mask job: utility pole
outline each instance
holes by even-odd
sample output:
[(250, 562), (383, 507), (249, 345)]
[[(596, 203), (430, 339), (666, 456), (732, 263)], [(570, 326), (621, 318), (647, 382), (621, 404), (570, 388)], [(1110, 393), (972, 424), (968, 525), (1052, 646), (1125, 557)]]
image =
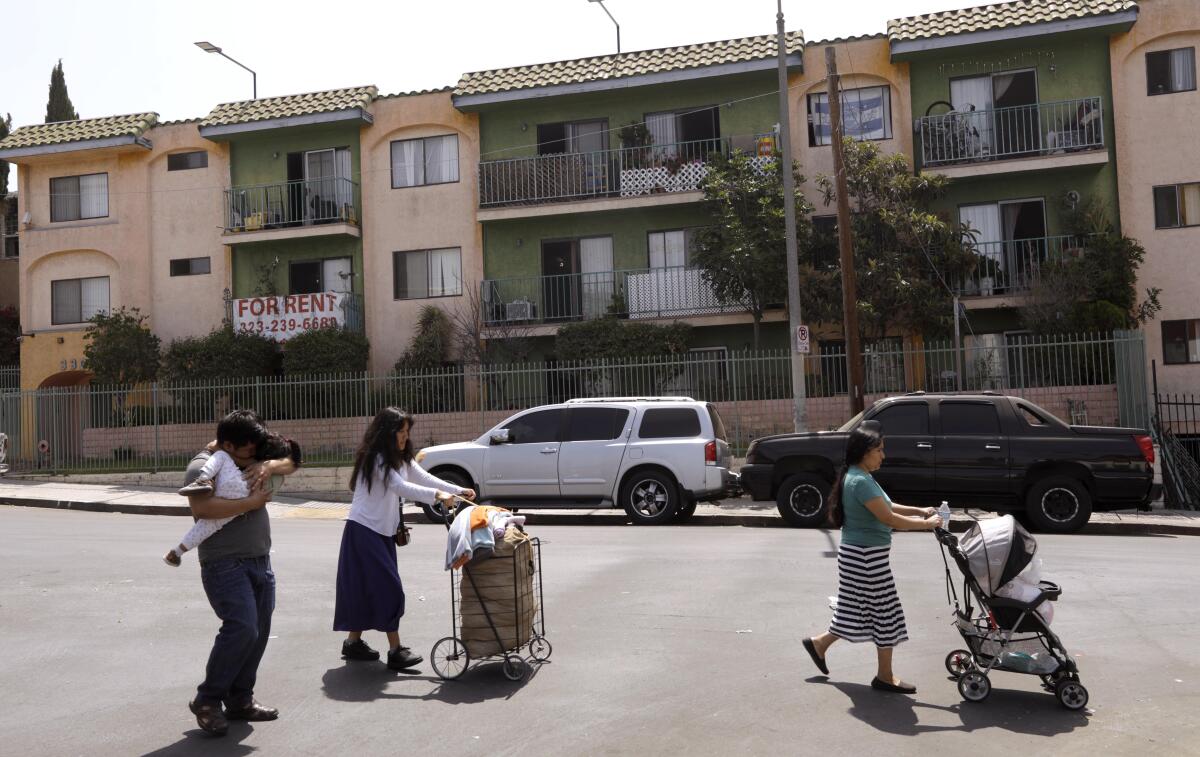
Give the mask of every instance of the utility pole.
[(849, 385), (848, 389), (850, 417), (855, 416), (864, 409), (863, 384), (863, 364), (859, 339), (857, 308), (856, 273), (854, 269), (849, 202), (843, 155), (843, 134), (840, 97), (840, 85), (837, 68), (835, 47), (829, 46), (825, 51), (828, 76), (828, 96), (831, 124), (831, 145), (833, 153), (834, 179), (837, 204), (837, 223), (843, 294), (843, 321), (845, 335)]
[(790, 114), (787, 73), (787, 54), (782, 0), (777, 0), (777, 29), (780, 132), (779, 158), (782, 172), (785, 227), (789, 325), (789, 347), (794, 406), (794, 430), (798, 433), (807, 431), (806, 393), (804, 363), (804, 356), (799, 352), (798, 331), (802, 323), (799, 284), (798, 254), (796, 236), (795, 189), (790, 132)]

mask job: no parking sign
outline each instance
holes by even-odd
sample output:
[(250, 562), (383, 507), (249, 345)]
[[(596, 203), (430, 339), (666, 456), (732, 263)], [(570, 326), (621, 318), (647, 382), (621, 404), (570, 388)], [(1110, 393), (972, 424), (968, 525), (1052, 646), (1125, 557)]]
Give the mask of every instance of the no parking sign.
[(809, 328), (805, 325), (801, 325), (796, 327), (795, 342), (795, 348), (797, 353), (802, 354), (809, 354), (811, 349)]

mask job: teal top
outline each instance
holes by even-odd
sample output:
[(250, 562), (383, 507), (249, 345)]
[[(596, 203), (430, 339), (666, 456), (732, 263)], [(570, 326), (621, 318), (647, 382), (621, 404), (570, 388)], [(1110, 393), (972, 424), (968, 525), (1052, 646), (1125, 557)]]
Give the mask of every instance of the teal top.
[(841, 499), (844, 512), (841, 541), (852, 546), (869, 547), (890, 546), (892, 538), (892, 528), (876, 518), (866, 506), (866, 502), (881, 496), (890, 508), (893, 503), (870, 473), (857, 466), (851, 466), (845, 474), (842, 486)]

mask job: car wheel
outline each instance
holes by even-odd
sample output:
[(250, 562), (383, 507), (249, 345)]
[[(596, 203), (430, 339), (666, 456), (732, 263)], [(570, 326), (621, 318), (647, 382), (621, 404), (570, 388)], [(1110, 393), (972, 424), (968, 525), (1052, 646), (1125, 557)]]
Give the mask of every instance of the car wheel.
[[(466, 475), (457, 470), (452, 469), (443, 471), (434, 471), (433, 474), (445, 481), (464, 488), (475, 488)], [(444, 524), (448, 521), (446, 510), (440, 501), (432, 505), (421, 503), (421, 507), (427, 519), (433, 523)]]
[(1089, 520), (1092, 510), (1092, 498), (1083, 483), (1072, 477), (1061, 475), (1052, 475), (1037, 481), (1027, 493), (1026, 510), (1030, 520), (1037, 530), (1050, 533), (1068, 533), (1080, 530)]
[(777, 507), (782, 517), (792, 526), (812, 528), (821, 526), (827, 519), (827, 501), (831, 486), (824, 478), (812, 473), (797, 473), (786, 478), (780, 486), (777, 495)]
[(648, 469), (634, 474), (627, 478), (621, 489), (621, 505), (635, 525), (658, 525), (670, 522), (674, 519), (679, 505), (679, 496), (677, 484), (672, 477), (664, 473)]
[(691, 518), (695, 513), (697, 508), (698, 502), (694, 500), (690, 500), (681, 505), (677, 512), (675, 520), (680, 523), (685, 522)]

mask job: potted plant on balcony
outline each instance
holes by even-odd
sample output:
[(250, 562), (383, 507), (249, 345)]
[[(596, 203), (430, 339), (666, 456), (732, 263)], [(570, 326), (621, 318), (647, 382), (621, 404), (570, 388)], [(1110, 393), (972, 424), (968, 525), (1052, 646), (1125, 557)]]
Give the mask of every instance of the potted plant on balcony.
[(663, 163), (663, 159), (653, 148), (653, 138), (644, 122), (631, 122), (618, 132), (622, 145), (620, 168), (620, 196), (627, 197), (648, 194), (658, 191), (666, 191), (662, 188), (667, 183), (668, 172)]

